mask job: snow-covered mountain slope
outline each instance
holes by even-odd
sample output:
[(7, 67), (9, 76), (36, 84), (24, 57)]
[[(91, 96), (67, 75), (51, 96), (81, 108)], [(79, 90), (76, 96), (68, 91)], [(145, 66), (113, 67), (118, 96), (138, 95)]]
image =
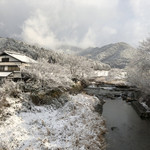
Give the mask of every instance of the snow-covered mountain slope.
[(94, 59), (94, 60), (98, 60), (102, 62), (110, 65), (111, 67), (122, 68), (126, 67), (127, 65), (135, 55), (137, 52), (137, 50), (128, 44), (123, 42), (119, 42), (121, 43), (118, 43), (106, 45), (100, 48), (98, 47), (93, 48), (89, 48), (85, 50), (80, 53), (79, 54), (79, 55)]

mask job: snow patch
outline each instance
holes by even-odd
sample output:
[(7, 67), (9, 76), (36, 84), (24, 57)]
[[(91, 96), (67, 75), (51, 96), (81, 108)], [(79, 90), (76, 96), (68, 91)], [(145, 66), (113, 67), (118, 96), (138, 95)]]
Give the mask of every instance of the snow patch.
[(109, 71), (95, 71), (95, 75), (98, 77), (104, 77), (108, 76)]
[(147, 107), (149, 106), (145, 103), (147, 102), (141, 102), (142, 106), (146, 109), (147, 112), (150, 112), (150, 107)]

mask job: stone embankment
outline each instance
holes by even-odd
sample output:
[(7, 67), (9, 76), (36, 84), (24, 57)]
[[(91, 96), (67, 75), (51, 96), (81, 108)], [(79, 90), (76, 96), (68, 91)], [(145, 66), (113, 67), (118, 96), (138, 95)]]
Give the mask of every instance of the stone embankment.
[(140, 117), (144, 119), (145, 118), (150, 118), (150, 112), (148, 111), (147, 110), (142, 104), (137, 101), (134, 101), (131, 103), (133, 107), (136, 111)]

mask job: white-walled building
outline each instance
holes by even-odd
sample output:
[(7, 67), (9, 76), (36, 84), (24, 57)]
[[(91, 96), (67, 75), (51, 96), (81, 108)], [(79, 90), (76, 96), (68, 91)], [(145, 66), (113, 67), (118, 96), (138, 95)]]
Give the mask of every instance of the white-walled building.
[(22, 67), (28, 66), (32, 63), (36, 63), (36, 61), (22, 54), (16, 52), (10, 51), (5, 51), (0, 54), (0, 78), (21, 78), (21, 74), (20, 69)]

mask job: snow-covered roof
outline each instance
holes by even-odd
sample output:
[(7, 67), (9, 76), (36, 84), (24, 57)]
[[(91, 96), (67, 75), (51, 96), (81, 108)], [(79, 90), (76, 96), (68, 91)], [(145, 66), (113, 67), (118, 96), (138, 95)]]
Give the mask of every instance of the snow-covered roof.
[(8, 51), (6, 51), (2, 52), (22, 62), (27, 63), (36, 63), (36, 61), (22, 54), (16, 52)]
[(0, 77), (6, 77), (10, 75), (11, 74), (13, 73), (11, 72), (0, 72)]

